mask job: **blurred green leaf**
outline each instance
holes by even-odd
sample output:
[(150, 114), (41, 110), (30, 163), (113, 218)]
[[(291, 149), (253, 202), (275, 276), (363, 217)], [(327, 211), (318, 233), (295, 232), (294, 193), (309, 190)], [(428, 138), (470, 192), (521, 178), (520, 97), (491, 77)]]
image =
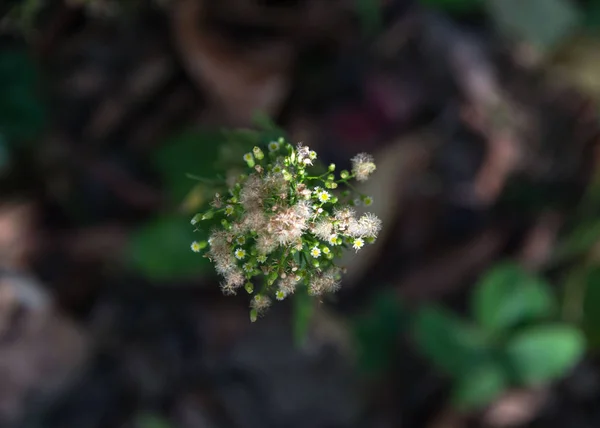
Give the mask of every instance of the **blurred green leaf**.
[(373, 35), (380, 31), (382, 27), (382, 6), (380, 0), (354, 0), (356, 5), (357, 12), (362, 24), (362, 28), (367, 35)]
[(489, 358), (491, 348), (481, 331), (449, 312), (441, 308), (431, 307), (424, 307), (417, 313), (414, 326), (416, 343), (423, 354), (431, 360), (438, 368), (446, 373), (455, 377), (461, 377), (471, 372), (472, 368), (485, 361)]
[(586, 221), (579, 224), (556, 246), (552, 256), (552, 260), (554, 263), (566, 260), (582, 255), (590, 250), (593, 246), (600, 238), (600, 220), (595, 219)]
[(434, 8), (443, 10), (452, 13), (461, 13), (470, 12), (480, 7), (484, 0), (419, 0), (425, 5)]
[(370, 304), (368, 313), (356, 319), (353, 324), (353, 333), (358, 353), (358, 364), (360, 369), (367, 373), (377, 374), (389, 368), (393, 362), (395, 349), (399, 337), (407, 321), (406, 310), (395, 295), (389, 295), (392, 293), (380, 293)]
[(144, 413), (137, 416), (135, 424), (137, 428), (172, 428), (172, 424), (167, 420), (163, 418), (153, 414), (148, 413)]
[(500, 364), (489, 362), (473, 368), (471, 372), (458, 379), (452, 391), (452, 400), (454, 404), (458, 409), (467, 411), (479, 408), (488, 405), (505, 391), (508, 386), (508, 379), (504, 369)]
[(0, 131), (9, 143), (13, 143), (36, 138), (43, 129), (45, 118), (45, 112), (43, 102), (37, 91), (38, 76), (35, 64), (26, 52), (6, 49), (0, 53)]
[(578, 329), (566, 325), (555, 324), (551, 325), (542, 325), (529, 328), (517, 333), (507, 344), (506, 350), (511, 366), (519, 382), (526, 385), (535, 385), (559, 379), (574, 367), (584, 354), (585, 350), (585, 341), (582, 333)]
[(487, 0), (486, 4), (488, 13), (500, 32), (511, 39), (516, 39), (524, 41), (532, 45), (544, 55), (555, 48), (578, 27), (581, 17), (580, 13), (573, 1), (567, 0)]
[(583, 280), (584, 293), (582, 301), (583, 303), (583, 328), (588, 338), (589, 345), (597, 349), (600, 348), (600, 266), (595, 266), (587, 271)]
[(195, 239), (199, 241), (204, 238), (194, 233), (188, 219), (177, 215), (158, 217), (147, 223), (136, 231), (131, 238), (129, 250), (133, 267), (152, 279), (160, 279), (179, 278), (212, 271), (209, 261), (200, 254), (192, 252), (190, 246)]
[(309, 330), (311, 318), (314, 310), (313, 301), (308, 294), (306, 287), (302, 287), (294, 293), (293, 298), (294, 311), (293, 312), (293, 325), (294, 339), (297, 346), (302, 346), (305, 342)]
[(516, 264), (507, 262), (499, 265), (487, 272), (476, 288), (473, 294), (473, 316), (477, 323), (488, 332), (497, 333), (515, 326), (523, 322), (533, 321), (547, 317), (557, 308), (549, 286), (541, 278), (528, 272)]
[(166, 186), (169, 190), (174, 202), (179, 203), (187, 196), (195, 182), (186, 175), (190, 174), (213, 179), (218, 172), (217, 163), (219, 156), (219, 150), (225, 140), (223, 133), (218, 131), (186, 131), (166, 141), (162, 148), (156, 151), (154, 155), (154, 161)]

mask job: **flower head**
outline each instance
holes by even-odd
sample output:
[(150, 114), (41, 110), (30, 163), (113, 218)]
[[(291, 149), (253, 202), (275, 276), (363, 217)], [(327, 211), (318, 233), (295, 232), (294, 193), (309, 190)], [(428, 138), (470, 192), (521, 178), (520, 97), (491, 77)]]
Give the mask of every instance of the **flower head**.
[(364, 240), (361, 238), (356, 238), (353, 240), (353, 244), (352, 247), (357, 251), (363, 247), (364, 245)]
[(241, 248), (237, 248), (234, 252), (234, 256), (239, 260), (243, 260), (246, 256), (246, 252), (245, 250)]
[[(256, 146), (242, 157), (247, 166), (226, 173), (227, 192), (216, 195), (208, 211), (196, 215), (191, 221), (193, 225), (212, 218), (218, 226), (211, 230), (208, 242), (192, 242), (191, 249), (198, 252), (207, 247), (206, 256), (214, 265), (217, 272), (223, 279), (221, 287), (224, 294), (235, 294), (242, 286), (252, 297), (250, 304), (250, 317), (253, 322), (266, 311), (273, 301), (282, 300), (294, 293), (301, 292), (316, 296), (337, 291), (340, 285), (342, 270), (336, 266), (336, 260), (346, 248), (351, 247), (356, 251), (373, 242), (381, 229), (381, 222), (374, 214), (364, 214), (359, 218), (350, 206), (355, 198), (360, 205), (371, 206), (372, 198), (359, 195), (347, 181), (354, 178), (363, 182), (376, 169), (372, 156), (362, 153), (352, 158), (352, 174), (346, 170), (334, 175), (335, 165), (330, 165), (325, 174), (313, 174), (308, 170), (319, 158), (316, 152), (301, 144), (294, 146), (279, 138), (263, 146)], [(265, 287), (257, 291), (251, 279), (264, 275)], [(346, 186), (348, 190), (337, 193), (337, 187)]]
[(372, 156), (366, 153), (361, 153), (352, 158), (352, 172), (355, 176), (358, 181), (366, 181), (371, 174), (376, 170), (376, 166), (374, 160)]
[(315, 246), (310, 250), (310, 254), (313, 258), (317, 258), (320, 257), (321, 253), (321, 251), (319, 248)]

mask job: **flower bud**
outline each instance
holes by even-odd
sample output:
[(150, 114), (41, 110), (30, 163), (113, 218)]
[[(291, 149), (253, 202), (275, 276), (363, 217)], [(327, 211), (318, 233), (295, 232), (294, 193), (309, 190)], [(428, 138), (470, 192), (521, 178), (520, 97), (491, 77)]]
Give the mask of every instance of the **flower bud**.
[(256, 145), (253, 149), (253, 152), (254, 156), (257, 160), (261, 160), (264, 158), (264, 154), (262, 150), (257, 146)]

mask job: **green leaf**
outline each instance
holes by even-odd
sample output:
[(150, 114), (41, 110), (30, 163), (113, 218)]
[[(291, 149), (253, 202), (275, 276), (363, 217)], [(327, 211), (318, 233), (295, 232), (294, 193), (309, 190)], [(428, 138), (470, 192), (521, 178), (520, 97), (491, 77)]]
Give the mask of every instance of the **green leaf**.
[(129, 246), (130, 262), (134, 268), (152, 279), (162, 279), (181, 278), (212, 271), (210, 262), (199, 254), (192, 251), (190, 246), (193, 241), (205, 239), (204, 235), (194, 233), (188, 219), (174, 215), (156, 218), (143, 226), (133, 233)]
[(507, 343), (506, 352), (517, 379), (520, 383), (531, 386), (540, 384), (558, 379), (567, 374), (581, 358), (585, 351), (585, 341), (582, 333), (575, 328), (567, 325), (554, 324), (531, 327), (518, 333)]
[(423, 354), (431, 360), (434, 365), (447, 374), (456, 377), (460, 377), (471, 372), (473, 367), (490, 357), (490, 346), (483, 334), (474, 326), (467, 323), (453, 314), (440, 308), (432, 307), (426, 307), (417, 312), (414, 329), (416, 343)]
[(469, 373), (458, 379), (454, 386), (452, 393), (452, 400), (455, 406), (460, 410), (468, 411), (477, 409), (485, 406), (489, 404), (506, 390), (508, 386), (508, 378), (503, 367), (499, 364), (489, 362), (476, 367)]
[(407, 315), (405, 309), (396, 296), (391, 293), (380, 293), (369, 305), (369, 312), (353, 321), (353, 334), (358, 354), (358, 366), (364, 372), (372, 374), (378, 374), (385, 371), (392, 365), (399, 336), (407, 321)]
[(595, 243), (600, 239), (600, 221), (596, 220), (590, 220), (580, 224), (561, 242), (557, 246), (552, 256), (552, 260), (554, 263), (574, 258), (585, 253), (590, 250)]
[(148, 413), (144, 413), (137, 416), (135, 422), (136, 428), (171, 428), (172, 424), (167, 420), (159, 416), (152, 414)]
[(540, 278), (528, 272), (516, 264), (512, 263), (502, 263), (489, 271), (479, 283), (473, 294), (473, 315), (476, 322), (488, 332), (497, 333), (515, 326), (521, 323), (540, 319), (550, 316), (555, 309), (556, 305), (548, 285)]
[(212, 179), (218, 173), (217, 164), (220, 149), (225, 140), (223, 133), (218, 131), (186, 131), (167, 140), (162, 148), (154, 153), (154, 162), (158, 169), (165, 184), (169, 190), (174, 202), (181, 202), (188, 194), (195, 182), (186, 175), (191, 174)]
[(569, 0), (487, 0), (485, 4), (491, 18), (500, 32), (511, 39), (523, 40), (533, 46), (543, 54), (547, 53), (552, 50), (578, 27), (581, 16), (575, 4)]
[(11, 143), (34, 139), (40, 134), (45, 124), (45, 110), (42, 100), (37, 91), (38, 75), (35, 64), (25, 51), (13, 50), (4, 50), (0, 55), (0, 133)]
[(597, 349), (600, 348), (600, 267), (596, 266), (588, 271), (585, 275), (583, 287), (584, 287), (584, 294), (582, 299), (583, 307), (583, 328), (586, 333), (590, 345)]
[(382, 9), (381, 2), (377, 0), (355, 0), (356, 7), (358, 15), (361, 21), (364, 32), (368, 35), (373, 35), (380, 31), (382, 27)]
[(308, 294), (306, 287), (302, 287), (294, 293), (293, 298), (294, 309), (293, 314), (293, 324), (294, 338), (296, 345), (300, 347), (305, 343), (309, 329), (310, 323), (314, 308), (313, 305), (313, 301)]

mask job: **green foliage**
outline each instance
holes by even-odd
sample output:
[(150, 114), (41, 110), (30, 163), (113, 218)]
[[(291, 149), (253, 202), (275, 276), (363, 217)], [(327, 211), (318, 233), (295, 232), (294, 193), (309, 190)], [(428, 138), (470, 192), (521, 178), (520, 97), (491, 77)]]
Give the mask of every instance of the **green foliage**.
[(382, 28), (382, 11), (381, 2), (378, 0), (355, 0), (355, 3), (358, 15), (361, 21), (363, 30), (366, 35), (373, 35), (379, 32)]
[(556, 306), (548, 284), (538, 277), (527, 272), (513, 263), (502, 263), (489, 271), (478, 284), (474, 293), (472, 310), (473, 322), (461, 319), (449, 312), (435, 307), (424, 307), (417, 314), (414, 325), (414, 333), (417, 344), (423, 354), (430, 359), (435, 366), (454, 380), (453, 401), (459, 408), (468, 409), (485, 405), (511, 385), (535, 385), (556, 380), (567, 373), (581, 358), (586, 347), (582, 334), (577, 328), (552, 321)]
[(131, 238), (129, 250), (132, 266), (150, 278), (157, 279), (179, 278), (201, 273), (209, 270), (210, 264), (207, 259), (200, 258), (190, 250), (190, 243), (193, 238), (193, 234), (189, 227), (189, 223), (182, 216), (166, 215), (154, 219), (148, 222), (135, 232)]
[(589, 346), (596, 351), (600, 348), (600, 266), (590, 266), (592, 267), (582, 269), (580, 274), (573, 279), (578, 282), (574, 284), (576, 290), (567, 290), (576, 296), (566, 296), (570, 298), (576, 298), (575, 304), (581, 305), (581, 322), (583, 330), (586, 334)]
[(353, 334), (358, 354), (358, 366), (364, 373), (377, 375), (387, 370), (393, 364), (395, 341), (405, 326), (407, 319), (406, 309), (401, 304), (395, 295), (388, 293), (381, 293), (375, 297), (369, 306), (369, 312), (355, 320), (352, 325)]
[(293, 325), (294, 339), (297, 346), (302, 346), (307, 336), (310, 324), (310, 322), (314, 309), (314, 303), (308, 294), (306, 290), (301, 290), (301, 292), (294, 294), (293, 299), (294, 310), (293, 315)]
[(24, 51), (11, 49), (7, 49), (0, 53), (0, 135), (5, 142), (11, 145), (31, 140), (39, 136), (45, 123), (45, 111), (43, 102), (37, 91), (38, 75), (34, 62)]
[(487, 352), (489, 346), (485, 338), (477, 328), (444, 309), (432, 306), (425, 306), (416, 315), (414, 326), (415, 340), (422, 353), (430, 359), (437, 368), (451, 376), (461, 377), (467, 375), (481, 362), (486, 360)]
[(556, 305), (548, 284), (538, 277), (526, 271), (515, 263), (504, 263), (490, 270), (480, 282), (473, 293), (473, 315), (475, 320), (482, 328), (491, 333), (501, 332), (525, 322), (534, 321), (549, 317), (554, 312)]
[(560, 378), (575, 365), (582, 356), (585, 350), (585, 341), (582, 333), (574, 327), (557, 324), (538, 325), (518, 332), (509, 340), (506, 346), (506, 352), (511, 366), (520, 384), (529, 385), (536, 385)]
[(457, 380), (453, 391), (452, 402), (458, 409), (467, 410), (487, 405), (502, 394), (510, 384), (504, 367), (499, 363), (490, 361), (474, 367), (471, 372), (462, 377)]
[(159, 416), (149, 413), (144, 413), (137, 416), (135, 423), (135, 428), (170, 428), (173, 426), (170, 422)]

